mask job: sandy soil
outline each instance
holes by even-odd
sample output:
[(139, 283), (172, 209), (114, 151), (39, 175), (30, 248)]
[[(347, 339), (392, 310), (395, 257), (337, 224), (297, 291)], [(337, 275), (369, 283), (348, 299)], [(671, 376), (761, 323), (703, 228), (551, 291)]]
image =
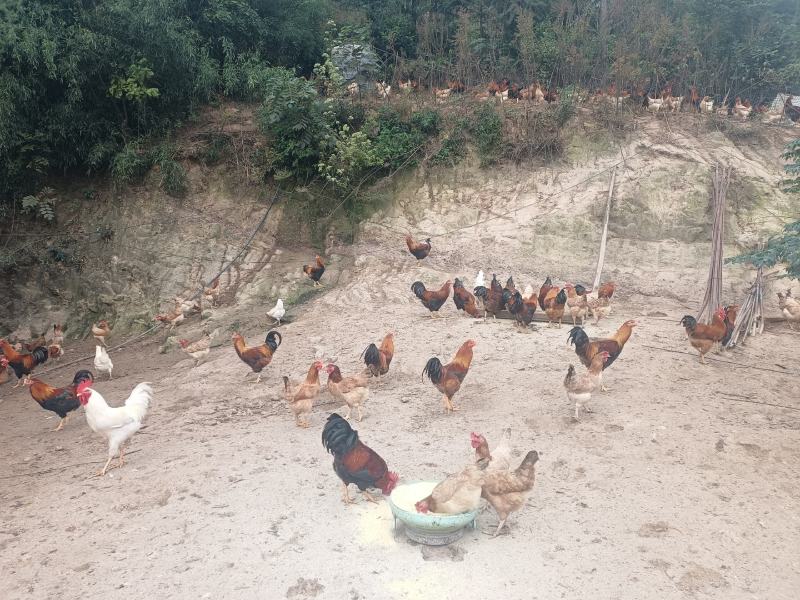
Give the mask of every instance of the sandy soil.
[[(281, 328), (285, 339), (260, 386), (242, 382), (247, 370), (226, 342), (196, 369), (180, 354), (159, 355), (153, 341), (114, 356), (118, 378), (97, 386), (110, 402), (119, 404), (139, 380), (154, 381), (156, 393), (147, 428), (132, 439), (128, 465), (99, 479), (90, 477), (106, 457), (105, 441), (90, 432), (80, 411), (62, 432), (50, 433), (56, 418), (36, 406), (25, 391), (1, 387), (0, 500), (1, 598), (425, 598), (678, 598), (795, 598), (800, 581), (798, 377), (714, 363), (701, 367), (695, 357), (646, 348), (688, 349), (678, 319), (687, 309), (622, 291), (609, 322), (587, 327), (591, 334), (606, 334), (628, 317), (642, 323), (605, 379), (612, 391), (595, 397), (594, 412), (576, 424), (561, 385), (568, 364), (577, 358), (565, 344), (567, 328), (516, 333), (508, 320), (483, 324), (457, 315), (451, 302), (442, 311), (444, 319), (432, 320), (407, 290), (412, 281), (438, 282), (460, 270), (460, 265), (432, 257), (423, 268), (393, 248), (369, 253), (364, 242), (348, 281), (303, 307), (302, 316)], [(296, 428), (281, 398), (280, 375), (300, 376), (316, 355), (337, 360), (346, 375), (359, 367), (360, 350), (390, 329), (396, 332), (397, 353), (389, 378), (373, 390), (359, 434), (407, 480), (440, 478), (470, 459), (469, 431), (483, 432), (491, 442), (510, 426), (517, 458), (532, 448), (541, 452), (536, 485), (524, 509), (511, 517), (509, 532), (493, 540), (479, 531), (497, 522), (490, 509), (456, 545), (437, 549), (413, 544), (394, 528), (387, 503), (342, 506), (339, 483), (319, 439), (326, 415), (337, 408), (325, 391), (306, 431)], [(418, 377), (426, 360), (435, 354), (447, 360), (468, 337), (477, 340), (474, 364), (456, 401), (462, 411), (444, 415), (437, 391)], [(797, 369), (798, 335), (780, 325), (726, 358), (776, 370)], [(246, 332), (261, 337), (265, 323), (255, 321)], [(515, 274), (520, 285), (542, 278)], [(72, 368), (49, 376), (62, 383)]]

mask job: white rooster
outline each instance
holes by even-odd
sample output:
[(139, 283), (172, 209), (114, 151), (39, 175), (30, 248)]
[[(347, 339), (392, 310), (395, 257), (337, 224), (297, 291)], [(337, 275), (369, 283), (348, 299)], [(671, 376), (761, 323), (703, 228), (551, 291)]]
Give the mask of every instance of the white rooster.
[(96, 345), (96, 350), (94, 362), (94, 365), (98, 372), (108, 372), (109, 380), (112, 379), (113, 364), (104, 346)]
[(133, 390), (123, 406), (117, 407), (110, 407), (100, 393), (90, 387), (92, 382), (87, 380), (78, 385), (77, 394), (80, 403), (84, 406), (87, 423), (94, 432), (104, 434), (108, 439), (108, 459), (103, 469), (96, 474), (102, 477), (106, 472), (113, 457), (118, 454), (119, 458), (118, 468), (124, 465), (124, 443), (141, 428), (150, 403), (152, 399), (152, 388), (148, 382), (138, 384)]
[(271, 309), (267, 314), (277, 322), (277, 326), (280, 326), (281, 320), (284, 316), (286, 311), (284, 307), (283, 300), (279, 298), (274, 308)]
[(474, 287), (484, 287), (485, 285), (484, 272), (480, 269), (474, 281)]

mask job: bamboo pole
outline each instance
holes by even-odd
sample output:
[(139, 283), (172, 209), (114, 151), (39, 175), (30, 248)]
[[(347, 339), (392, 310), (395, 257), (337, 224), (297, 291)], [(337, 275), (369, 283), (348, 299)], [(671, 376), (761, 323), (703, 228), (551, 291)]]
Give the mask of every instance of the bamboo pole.
[(700, 308), (697, 315), (697, 320), (711, 322), (714, 313), (720, 305), (721, 299), (723, 250), (724, 216), (727, 190), (730, 178), (731, 168), (717, 164), (712, 179), (713, 186), (711, 204), (713, 218), (712, 227), (712, 255), (706, 291)]
[(592, 290), (597, 290), (600, 284), (601, 275), (604, 264), (604, 259), (606, 250), (608, 226), (609, 220), (612, 197), (613, 197), (617, 167), (615, 166), (612, 171), (609, 188), (603, 228), (597, 266), (596, 273)]

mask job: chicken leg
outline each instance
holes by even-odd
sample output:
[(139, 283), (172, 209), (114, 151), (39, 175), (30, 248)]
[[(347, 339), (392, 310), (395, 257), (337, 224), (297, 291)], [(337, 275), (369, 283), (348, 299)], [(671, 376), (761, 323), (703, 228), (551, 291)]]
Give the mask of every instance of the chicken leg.
[(345, 483), (343, 483), (343, 498), (342, 496), (343, 502), (347, 505), (352, 504), (353, 502), (352, 498), (350, 498), (348, 491), (348, 485)]
[(58, 431), (62, 430), (69, 416), (68, 414), (67, 416), (61, 419), (57, 427), (53, 430), (51, 431)]
[(361, 492), (363, 496), (367, 501), (378, 504), (378, 502), (368, 491), (365, 490)]

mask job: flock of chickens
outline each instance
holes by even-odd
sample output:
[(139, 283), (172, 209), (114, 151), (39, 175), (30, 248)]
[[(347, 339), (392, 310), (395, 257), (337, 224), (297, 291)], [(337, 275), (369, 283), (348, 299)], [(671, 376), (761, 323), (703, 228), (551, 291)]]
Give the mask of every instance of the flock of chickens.
[[(590, 290), (579, 284), (554, 285), (549, 276), (536, 294), (529, 284), (523, 293), (517, 290), (511, 276), (502, 287), (494, 274), (488, 288), (482, 271), (478, 272), (472, 294), (457, 277), (437, 290), (428, 290), (420, 280), (413, 283), (410, 289), (434, 318), (451, 296), (457, 309), (472, 317), (485, 319), (507, 309), (519, 330), (527, 332), (537, 310), (545, 312), (549, 327), (561, 327), (564, 316), (568, 314), (574, 323), (567, 336), (586, 372), (580, 372), (570, 364), (562, 385), (575, 408), (574, 419), (579, 420), (581, 407), (590, 412), (588, 404), (595, 390), (604, 388), (603, 373), (619, 358), (637, 323), (629, 319), (609, 338), (591, 339), (582, 328), (585, 318), (592, 314), (597, 322), (610, 313), (615, 284), (610, 282), (599, 285), (596, 298), (589, 299)], [(367, 368), (361, 373), (344, 376), (337, 365), (314, 360), (302, 382), (283, 377), (285, 398), (298, 427), (309, 428), (308, 417), (321, 390), (320, 373), (326, 371), (328, 392), (347, 407), (347, 415), (330, 414), (322, 433), (322, 444), (334, 457), (333, 468), (344, 484), (343, 500), (349, 504), (348, 484), (355, 484), (367, 500), (376, 501), (368, 492), (372, 487), (390, 495), (399, 478), (379, 455), (363, 443), (349, 422), (353, 410), (359, 423), (363, 416), (362, 407), (368, 398), (370, 379), (388, 375), (394, 354), (394, 333), (388, 332), (379, 345), (371, 343), (361, 355)], [(114, 457), (118, 456), (117, 467), (124, 464), (124, 443), (142, 427), (153, 393), (149, 383), (139, 383), (121, 407), (110, 407), (101, 394), (92, 388), (95, 378), (90, 370), (78, 370), (69, 386), (56, 388), (30, 376), (35, 368), (49, 359), (63, 355), (63, 328), (56, 324), (51, 341), (43, 338), (25, 346), (0, 339), (0, 383), (7, 381), (11, 370), (42, 408), (56, 413), (61, 418), (56, 431), (62, 429), (72, 411), (83, 405), (88, 426), (108, 439), (108, 459), (98, 475), (105, 475)], [(505, 443), (491, 452), (483, 435), (472, 433), (471, 444), (475, 451), (475, 460), (437, 485), (429, 496), (416, 503), (417, 511), (454, 514), (476, 510), (482, 497), (495, 508), (500, 521), (494, 536), (500, 532), (509, 514), (521, 508), (534, 482), (534, 467), (539, 455), (532, 449), (515, 471), (510, 469), (510, 451)], [(445, 365), (436, 357), (429, 358), (422, 372), (441, 394), (445, 413), (458, 410), (453, 401), (470, 369), (476, 342), (468, 339), (459, 347), (453, 359)], [(681, 320), (690, 343), (700, 353), (700, 361), (705, 364), (705, 355), (717, 345), (725, 346), (732, 333), (738, 306), (718, 308), (710, 324), (700, 324), (689, 314)], [(263, 370), (270, 364), (283, 339), (279, 332), (271, 329), (261, 345), (248, 347), (239, 331), (232, 335), (234, 350), (260, 382)], [(91, 327), (96, 344), (94, 367), (111, 378), (113, 365), (106, 349), (106, 338), (112, 332), (107, 321), (101, 321)], [(183, 339), (178, 343), (199, 364), (210, 352), (211, 336), (207, 335), (193, 343)], [(786, 318), (800, 322), (800, 303), (788, 293), (777, 295)], [(409, 252), (419, 261), (429, 257), (432, 241), (417, 242), (409, 235), (405, 237)], [(318, 287), (325, 270), (324, 261), (318, 255), (313, 265), (303, 265), (303, 273)], [(285, 313), (281, 299), (268, 314), (279, 324)]]

